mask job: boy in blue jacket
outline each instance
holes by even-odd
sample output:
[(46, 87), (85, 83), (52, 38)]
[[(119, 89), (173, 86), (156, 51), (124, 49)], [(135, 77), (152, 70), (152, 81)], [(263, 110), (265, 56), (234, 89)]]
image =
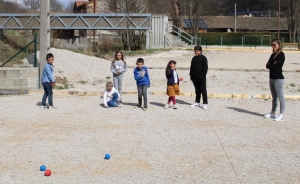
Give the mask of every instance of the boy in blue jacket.
[(144, 103), (143, 110), (146, 110), (147, 108), (147, 87), (150, 87), (150, 80), (147, 68), (148, 67), (144, 66), (144, 62), (143, 58), (138, 58), (136, 63), (137, 67), (134, 70), (134, 77), (136, 81), (138, 93), (138, 107), (142, 107), (142, 97), (143, 95)]
[(48, 98), (49, 109), (55, 109), (55, 107), (53, 105), (53, 94), (52, 87), (55, 85), (54, 70), (53, 66), (54, 56), (52, 53), (48, 53), (46, 56), (47, 63), (46, 64), (43, 70), (43, 72), (41, 78), (42, 78), (41, 80), (44, 90), (44, 94), (42, 100), (42, 105), (41, 109), (45, 109), (47, 108), (46, 103), (47, 96)]

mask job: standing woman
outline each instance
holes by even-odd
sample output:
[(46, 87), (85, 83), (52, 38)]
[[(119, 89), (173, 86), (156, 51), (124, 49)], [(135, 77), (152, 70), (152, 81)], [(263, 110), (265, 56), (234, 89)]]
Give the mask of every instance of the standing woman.
[[(272, 96), (272, 109), (270, 113), (263, 116), (266, 118), (273, 118), (275, 122), (276, 121), (283, 121), (285, 120), (283, 116), (285, 107), (285, 101), (283, 92), (284, 78), (283, 74), (282, 73), (282, 68), (285, 60), (285, 56), (282, 50), (283, 47), (281, 41), (278, 39), (273, 39), (271, 43), (272, 49), (273, 47), (273, 52), (269, 60), (266, 65), (266, 68), (269, 69), (269, 83)], [(275, 113), (277, 106), (277, 99), (279, 99), (280, 105), (280, 112), (279, 116), (275, 117)]]
[(125, 60), (124, 62), (124, 57), (122, 52), (121, 51), (117, 51), (115, 54), (115, 57), (113, 61), (112, 62), (111, 67), (110, 69), (113, 74), (113, 82), (114, 86), (119, 93), (121, 97), (120, 96), (122, 102), (122, 89), (123, 77), (123, 73), (127, 71), (127, 66)]

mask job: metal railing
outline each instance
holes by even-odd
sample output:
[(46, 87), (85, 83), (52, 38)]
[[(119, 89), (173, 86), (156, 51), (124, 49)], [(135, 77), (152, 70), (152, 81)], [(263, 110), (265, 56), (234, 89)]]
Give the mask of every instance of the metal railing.
[[(174, 25), (172, 25), (172, 33), (176, 35), (178, 38), (188, 42), (191, 45), (195, 44), (194, 43), (195, 38), (188, 33)], [(167, 23), (167, 27), (169, 24), (171, 23)]]
[(164, 44), (164, 48), (166, 47), (166, 43), (169, 47), (174, 47), (174, 44), (173, 46), (169, 39), (165, 36), (164, 37), (164, 42), (165, 40)]
[(19, 54), (29, 47), (33, 42), (34, 44), (34, 56), (35, 54), (34, 59), (34, 67), (38, 66), (37, 65), (37, 59), (36, 55), (37, 49), (37, 36), (38, 35), (34, 34), (34, 40), (32, 41), (23, 48), (18, 52), (10, 58), (0, 66), (0, 67), (4, 67), (3, 66), (11, 61)]

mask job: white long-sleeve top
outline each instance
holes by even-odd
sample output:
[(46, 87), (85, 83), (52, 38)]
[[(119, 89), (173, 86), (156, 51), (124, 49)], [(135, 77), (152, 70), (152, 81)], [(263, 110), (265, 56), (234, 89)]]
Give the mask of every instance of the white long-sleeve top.
[(111, 100), (113, 94), (116, 92), (118, 93), (118, 97), (120, 98), (120, 95), (118, 91), (113, 87), (109, 92), (107, 89), (104, 91), (103, 99), (104, 103), (104, 106), (107, 106), (107, 102), (110, 100)]

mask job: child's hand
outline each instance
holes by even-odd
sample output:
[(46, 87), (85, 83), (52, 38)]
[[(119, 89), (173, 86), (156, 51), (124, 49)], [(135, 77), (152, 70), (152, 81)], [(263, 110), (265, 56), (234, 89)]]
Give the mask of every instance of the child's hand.
[(55, 86), (55, 82), (51, 82), (50, 84), (53, 88)]
[(184, 80), (183, 77), (179, 77), (181, 78), (178, 80), (183, 81)]

